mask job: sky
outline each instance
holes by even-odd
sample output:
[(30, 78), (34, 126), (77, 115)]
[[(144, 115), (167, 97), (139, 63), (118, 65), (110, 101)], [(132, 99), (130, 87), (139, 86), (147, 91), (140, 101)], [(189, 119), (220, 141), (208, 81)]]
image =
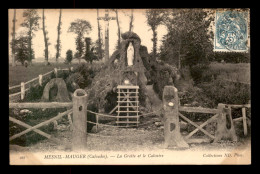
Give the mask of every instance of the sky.
[[(89, 21), (92, 27), (92, 31), (88, 34), (85, 34), (85, 37), (90, 37), (94, 43), (98, 39), (97, 18), (97, 9), (62, 9), (62, 15), (61, 22), (62, 20), (61, 33), (61, 58), (66, 58), (66, 51), (70, 49), (75, 53), (76, 49), (75, 40), (76, 34), (69, 32), (67, 32), (71, 22), (75, 21), (77, 19), (83, 19)], [(152, 49), (152, 32), (147, 24), (145, 14), (145, 9), (134, 9), (133, 13), (134, 15), (133, 28), (133, 32), (137, 33), (141, 39), (141, 44), (147, 47), (149, 54)], [(46, 29), (48, 32), (49, 42), (52, 44), (49, 47), (50, 57), (54, 59), (56, 52), (55, 48), (57, 37), (57, 28), (59, 17), (59, 9), (45, 9), (45, 21)], [(33, 38), (33, 48), (35, 52), (35, 61), (42, 59), (44, 56), (44, 41), (42, 27), (42, 18), (39, 21), (40, 26), (38, 30), (34, 32), (35, 36)], [(109, 53), (111, 56), (115, 49), (117, 38), (117, 25), (116, 20), (111, 20), (109, 23)], [(129, 16), (131, 13), (131, 9), (119, 9), (118, 11), (121, 33), (127, 32), (129, 29), (129, 24), (130, 20)], [(22, 33), (26, 29), (23, 27), (21, 27), (21, 23), (24, 21), (23, 14), (24, 9), (16, 9), (16, 17), (17, 21), (15, 27), (16, 37)], [(13, 21), (14, 9), (9, 9), (9, 43), (10, 43), (12, 37)], [(162, 25), (158, 27), (158, 48), (160, 47), (162, 38), (167, 32), (166, 27)], [(105, 28), (105, 22), (101, 19), (100, 24), (102, 28), (102, 37), (104, 40)], [(99, 9), (99, 16), (101, 17), (105, 15), (105, 9)], [(115, 17), (115, 12), (109, 10), (109, 16)], [(42, 17), (42, 9), (37, 9), (39, 16)], [(9, 45), (9, 54), (11, 53), (10, 44)]]

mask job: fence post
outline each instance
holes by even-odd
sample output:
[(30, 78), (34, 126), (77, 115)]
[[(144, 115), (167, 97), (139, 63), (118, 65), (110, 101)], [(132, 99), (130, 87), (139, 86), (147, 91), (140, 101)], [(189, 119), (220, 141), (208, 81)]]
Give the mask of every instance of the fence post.
[(23, 100), (25, 96), (25, 83), (23, 82), (21, 82), (21, 100)]
[(246, 111), (244, 106), (242, 109), (243, 126), (244, 130), (244, 134), (246, 137), (247, 133), (247, 126), (246, 115)]
[(231, 139), (231, 141), (237, 141), (237, 137), (235, 131), (233, 121), (231, 115), (231, 108), (229, 107), (227, 108), (225, 104), (220, 104), (222, 103), (218, 104), (218, 114), (217, 125), (217, 129), (215, 135), (214, 143), (218, 142), (223, 139)]
[[(54, 129), (55, 130), (57, 130), (58, 124), (57, 120), (55, 120), (53, 121)], [(59, 112), (59, 114), (60, 114), (60, 113)]]
[(57, 68), (54, 68), (54, 72), (57, 79), (58, 76), (58, 72)]
[(42, 81), (43, 83), (42, 78), (42, 74), (40, 74), (39, 77), (39, 85), (42, 86)]
[(99, 116), (100, 115), (96, 114), (96, 132), (98, 132), (98, 128), (99, 120)]
[(73, 97), (73, 122), (72, 141), (72, 149), (81, 151), (85, 149), (86, 148), (87, 140), (87, 96), (86, 92), (82, 89), (78, 89), (74, 92)]
[(180, 132), (179, 117), (179, 109), (178, 111), (179, 104), (178, 93), (177, 89), (173, 86), (165, 86), (163, 92), (163, 105), (165, 121), (164, 124), (164, 131), (165, 145), (164, 143), (165, 148), (167, 148), (171, 146), (175, 146), (183, 148), (188, 148), (189, 146), (184, 140)]
[(70, 126), (70, 130), (74, 130), (72, 128), (73, 124), (71, 116), (71, 114), (68, 114), (68, 118)]

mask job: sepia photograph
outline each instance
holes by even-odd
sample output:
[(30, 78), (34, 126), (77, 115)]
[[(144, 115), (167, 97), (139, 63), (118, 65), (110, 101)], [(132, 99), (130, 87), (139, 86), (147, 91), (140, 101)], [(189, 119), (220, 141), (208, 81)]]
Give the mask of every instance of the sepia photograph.
[(8, 12), (9, 98), (9, 165), (16, 165), (210, 165), (251, 165), (251, 129), (250, 12), (250, 8), (189, 8), (105, 9), (101, 8), (83, 9), (17, 9), (9, 8)]

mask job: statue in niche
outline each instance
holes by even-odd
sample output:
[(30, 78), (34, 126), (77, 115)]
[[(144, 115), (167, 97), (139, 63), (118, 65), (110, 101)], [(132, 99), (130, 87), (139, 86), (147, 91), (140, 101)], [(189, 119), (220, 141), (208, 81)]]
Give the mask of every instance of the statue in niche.
[(134, 48), (132, 42), (130, 42), (127, 49), (127, 66), (132, 66), (133, 65), (134, 57)]

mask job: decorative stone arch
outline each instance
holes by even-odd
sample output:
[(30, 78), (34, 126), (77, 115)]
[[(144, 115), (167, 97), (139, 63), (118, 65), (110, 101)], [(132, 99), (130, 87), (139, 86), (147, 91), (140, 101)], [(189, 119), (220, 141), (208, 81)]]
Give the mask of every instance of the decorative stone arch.
[(62, 78), (53, 78), (55, 79), (51, 79), (46, 85), (43, 92), (42, 100), (46, 102), (50, 101), (51, 97), (50, 91), (54, 89), (55, 88), (57, 88), (57, 94), (53, 97), (53, 101), (60, 102), (67, 102), (71, 101), (69, 97), (69, 94), (67, 89), (66, 84)]

